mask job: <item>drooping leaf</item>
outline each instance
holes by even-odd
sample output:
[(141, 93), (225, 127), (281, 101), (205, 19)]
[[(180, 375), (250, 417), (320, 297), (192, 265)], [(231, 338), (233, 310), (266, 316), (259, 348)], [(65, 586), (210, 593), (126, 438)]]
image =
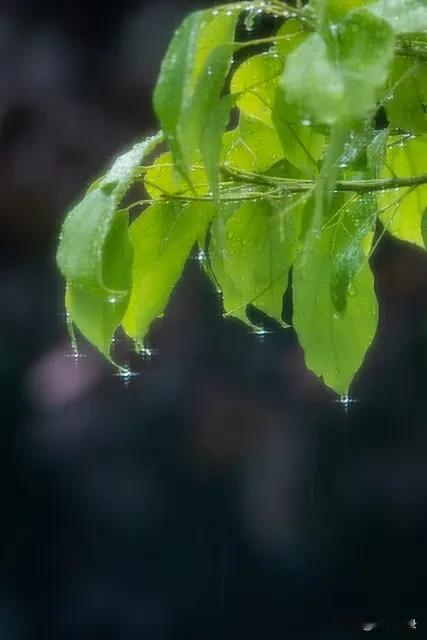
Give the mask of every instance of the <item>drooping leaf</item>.
[(318, 163), (322, 153), (325, 143), (325, 136), (314, 129), (314, 127), (304, 125), (298, 118), (295, 110), (291, 108), (287, 102), (284, 91), (282, 87), (277, 87), (275, 95), (273, 109), (273, 122), (281, 141), (284, 154), (289, 161), (300, 170), (304, 176), (311, 177), (315, 176), (318, 172)]
[(378, 317), (378, 307), (375, 295), (373, 277), (368, 264), (364, 265), (357, 273), (352, 282), (352, 295), (348, 296), (347, 303), (344, 310), (340, 314), (336, 309), (331, 291), (333, 240), (333, 227), (318, 234), (309, 234), (302, 251), (294, 266), (293, 273), (293, 322), (301, 345), (304, 351), (307, 366), (338, 394), (346, 394), (355, 374), (359, 369), (376, 332)]
[(427, 62), (404, 56), (399, 56), (395, 59), (389, 83), (390, 89), (390, 95), (385, 105), (388, 120), (391, 127), (415, 134), (422, 134), (427, 132)]
[(298, 237), (301, 209), (296, 198), (289, 198), (288, 206), (274, 206), (266, 202), (247, 202), (231, 216), (226, 225), (225, 243), (223, 248), (225, 272), (240, 292), (242, 300), (251, 304), (282, 325), (283, 296), (287, 288), (289, 270), (295, 259), (298, 246)]
[(354, 195), (346, 198), (330, 224), (333, 225), (331, 284), (331, 295), (336, 310), (340, 313), (345, 311), (348, 298), (353, 292), (353, 283), (356, 276), (366, 261), (376, 223), (377, 209), (375, 196), (371, 194), (360, 196)]
[(120, 324), (128, 304), (132, 278), (132, 247), (129, 240), (128, 221), (128, 212), (117, 212), (114, 217), (103, 248), (103, 256), (102, 273), (104, 286), (99, 286), (94, 282), (93, 286), (88, 286), (84, 283), (68, 281), (66, 292), (66, 307), (71, 320), (77, 326), (84, 336), (109, 359), (110, 346), (115, 331)]
[(139, 165), (144, 157), (153, 151), (163, 137), (159, 134), (133, 147), (130, 151), (119, 157), (114, 163), (111, 168), (99, 182), (68, 214), (63, 224), (57, 256), (58, 265), (64, 277), (68, 281), (90, 287), (98, 287), (108, 289), (103, 280), (104, 258), (103, 254), (105, 242), (110, 231), (115, 211), (135, 178)]
[[(380, 212), (380, 219), (387, 230), (399, 239), (424, 247), (421, 229), (422, 216), (427, 205), (427, 185), (421, 185), (414, 189), (406, 187), (397, 191), (388, 190), (378, 195), (378, 205)], [(427, 173), (427, 135), (416, 138), (410, 139), (401, 144), (394, 144), (389, 149), (383, 172), (383, 177), (388, 178), (396, 176), (403, 178)], [(391, 141), (399, 141), (399, 137), (390, 138)]]
[(257, 329), (248, 318), (246, 314), (247, 301), (243, 298), (239, 289), (227, 274), (224, 262), (224, 248), (226, 241), (226, 226), (228, 220), (239, 207), (239, 203), (221, 203), (217, 210), (216, 214), (212, 221), (209, 237), (209, 268), (212, 278), (222, 297), (225, 314), (235, 317), (254, 329)]
[(228, 11), (201, 11), (190, 15), (175, 34), (164, 59), (154, 94), (154, 109), (169, 140), (176, 166), (189, 179), (188, 170), (197, 152), (203, 147), (202, 155), (205, 163), (209, 165), (209, 176), (212, 181), (212, 188), (216, 188), (217, 177), (213, 177), (212, 167), (215, 162), (214, 153), (217, 153), (218, 143), (213, 146), (214, 151), (201, 144), (207, 129), (215, 121), (218, 138), (222, 135), (218, 125), (219, 121), (225, 122), (224, 106), (218, 118), (218, 103), (231, 62), (234, 49), (234, 33), (239, 11), (235, 8)]
[(157, 146), (162, 139), (161, 133), (137, 145), (127, 153), (118, 158), (104, 177), (100, 178), (83, 199), (68, 215), (64, 223), (57, 256), (58, 264), (67, 282), (66, 305), (70, 321), (76, 324), (89, 341), (108, 357), (112, 337), (126, 309), (131, 285), (131, 269), (132, 253), (128, 235), (128, 217), (126, 213), (116, 213), (117, 208), (135, 178), (141, 160)]
[(339, 121), (356, 121), (362, 119), (375, 108), (378, 92), (386, 82), (394, 53), (394, 38), (393, 31), (385, 21), (364, 10), (352, 12), (343, 20), (336, 25), (336, 34), (327, 42), (317, 33), (311, 34), (288, 58), (282, 80), (287, 100), (293, 105), (306, 117), (321, 123), (331, 125)]
[(122, 323), (127, 334), (135, 340), (143, 340), (153, 320), (162, 315), (175, 285), (180, 276), (192, 248), (202, 231), (208, 224), (215, 210), (211, 203), (193, 203), (183, 206), (171, 202), (152, 205), (142, 213), (130, 227), (130, 235), (134, 250), (133, 273), (133, 284), (129, 304)]
[(231, 96), (224, 96), (218, 102), (209, 112), (201, 135), (200, 148), (206, 171), (208, 182), (212, 189), (213, 195), (217, 196), (219, 192), (219, 163), (221, 152), (223, 134), (230, 117), (230, 112), (232, 105), (232, 100)]
[(300, 199), (290, 196), (287, 202), (276, 206), (266, 202), (247, 202), (240, 206), (228, 207), (217, 218), (212, 225), (209, 252), (213, 272), (222, 292), (225, 312), (253, 326), (246, 314), (246, 309), (249, 303), (282, 325), (283, 296), (287, 288), (289, 270), (295, 259), (298, 247), (298, 236), (302, 206)]
[(387, 21), (397, 34), (407, 33), (424, 32), (427, 28), (427, 6), (425, 0), (378, 0), (374, 4), (369, 6), (370, 11)]

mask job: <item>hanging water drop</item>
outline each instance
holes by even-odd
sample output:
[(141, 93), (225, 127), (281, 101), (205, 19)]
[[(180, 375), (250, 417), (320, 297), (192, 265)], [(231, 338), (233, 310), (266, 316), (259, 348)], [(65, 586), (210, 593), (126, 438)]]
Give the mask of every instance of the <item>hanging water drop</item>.
[(137, 376), (140, 374), (138, 373), (133, 371), (127, 367), (120, 367), (115, 375), (120, 378), (121, 378), (123, 382), (125, 387), (128, 387), (132, 378)]

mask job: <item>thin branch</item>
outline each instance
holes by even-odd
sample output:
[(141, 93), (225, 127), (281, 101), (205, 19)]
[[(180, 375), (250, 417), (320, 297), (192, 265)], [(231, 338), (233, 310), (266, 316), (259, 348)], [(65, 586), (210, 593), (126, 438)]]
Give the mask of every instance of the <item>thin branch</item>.
[[(383, 179), (357, 180), (338, 180), (335, 185), (335, 191), (344, 192), (367, 193), (396, 189), (407, 187), (416, 187), (427, 183), (427, 174), (421, 174), (417, 176), (387, 178)], [(303, 192), (311, 189), (314, 183), (312, 180), (292, 179), (269, 176), (250, 172), (237, 169), (227, 164), (223, 164), (222, 169), (226, 174), (238, 181), (260, 185), (267, 185), (279, 187), (289, 192)]]

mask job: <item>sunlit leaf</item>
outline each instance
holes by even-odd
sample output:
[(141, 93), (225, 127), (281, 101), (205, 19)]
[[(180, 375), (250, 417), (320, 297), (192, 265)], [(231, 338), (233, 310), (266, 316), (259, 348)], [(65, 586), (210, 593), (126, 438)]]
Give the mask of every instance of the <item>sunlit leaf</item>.
[(237, 95), (236, 104), (242, 113), (249, 117), (256, 118), (268, 125), (272, 124), (271, 114), (274, 100), (274, 96), (278, 81), (283, 68), (283, 60), (274, 52), (268, 52), (262, 54), (256, 55), (249, 58), (239, 66), (233, 75), (230, 88), (231, 93)]
[(222, 157), (223, 161), (231, 165), (247, 171), (264, 172), (284, 157), (284, 154), (280, 140), (275, 130), (258, 120), (244, 117), (240, 117), (239, 126), (234, 130), (226, 133), (224, 137)]
[(223, 135), (218, 125), (219, 121), (226, 123), (224, 110), (218, 115), (218, 103), (230, 67), (234, 48), (234, 33), (239, 10), (231, 10), (226, 12), (204, 11), (193, 13), (185, 20), (174, 36), (164, 59), (154, 94), (154, 108), (169, 141), (177, 167), (189, 180), (188, 169), (194, 159), (195, 154), (203, 148), (202, 153), (205, 164), (209, 165), (209, 176), (212, 188), (216, 188), (217, 176), (213, 176), (212, 167), (217, 160), (218, 144), (211, 148), (201, 143), (206, 137), (206, 128), (216, 122), (216, 131), (219, 138)]
[[(391, 191), (385, 191), (378, 196), (378, 205), (381, 212), (380, 217), (386, 229), (399, 239), (413, 243), (419, 246), (424, 247), (421, 229), (422, 216), (427, 205), (427, 185), (421, 185), (414, 189), (407, 188)], [(395, 144), (389, 149), (385, 166), (383, 172), (383, 177), (409, 177), (427, 173), (427, 135), (408, 140), (400, 144)], [(400, 137), (395, 137), (394, 142), (398, 141)]]
[(162, 315), (191, 250), (201, 232), (208, 225), (215, 209), (211, 203), (194, 203), (183, 206), (171, 202), (155, 204), (146, 209), (130, 227), (130, 235), (134, 250), (133, 273), (133, 283), (129, 305), (122, 323), (127, 334), (136, 340), (143, 340), (153, 320)]
[[(153, 198), (175, 194), (190, 194), (191, 190), (187, 182), (180, 173), (176, 170), (171, 152), (167, 152), (158, 156), (145, 173), (144, 178), (144, 183), (148, 194)], [(200, 154), (196, 154), (194, 161), (189, 169), (189, 173), (194, 193), (198, 195), (204, 195), (208, 192), (206, 171), (203, 165)]]

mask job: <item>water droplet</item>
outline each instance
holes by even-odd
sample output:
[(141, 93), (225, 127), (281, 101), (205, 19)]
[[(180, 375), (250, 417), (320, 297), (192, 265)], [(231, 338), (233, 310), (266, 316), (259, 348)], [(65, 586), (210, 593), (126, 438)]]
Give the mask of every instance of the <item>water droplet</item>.
[(417, 626), (417, 624), (416, 619), (410, 619), (408, 622), (408, 627), (413, 630), (416, 630)]
[(131, 379), (139, 375), (139, 373), (135, 372), (134, 372), (127, 367), (121, 367), (115, 375), (120, 378), (121, 378), (123, 382), (125, 387), (128, 387), (130, 383)]
[(362, 630), (365, 631), (371, 631), (375, 629), (378, 626), (377, 623), (373, 622), (367, 622), (362, 625)]
[(108, 301), (111, 304), (116, 304), (118, 301), (117, 297), (113, 295), (111, 296), (109, 296)]

